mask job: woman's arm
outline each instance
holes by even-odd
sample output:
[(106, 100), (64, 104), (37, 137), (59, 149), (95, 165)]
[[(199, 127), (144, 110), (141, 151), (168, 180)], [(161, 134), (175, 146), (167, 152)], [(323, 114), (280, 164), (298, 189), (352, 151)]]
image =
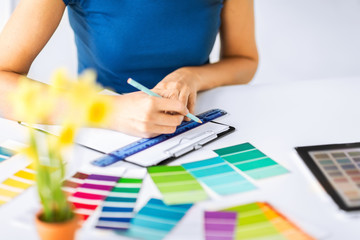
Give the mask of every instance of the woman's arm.
[[(22, 0), (11, 17), (0, 36), (0, 115), (15, 120), (22, 120), (16, 118), (9, 103), (9, 94), (17, 88), (20, 76), (27, 74), (33, 61), (51, 37), (59, 24), (63, 15), (65, 9), (65, 5), (62, 0)], [(108, 127), (115, 130), (142, 137), (150, 137), (164, 133), (171, 133), (175, 131), (177, 126), (182, 122), (183, 118), (188, 112), (185, 106), (180, 101), (173, 99), (151, 97), (140, 92), (119, 96), (112, 96), (115, 103), (116, 110)], [(61, 115), (61, 109), (54, 109), (53, 117), (46, 123), (57, 123), (58, 119)], [(164, 112), (179, 113), (177, 114), (167, 114)], [(62, 105), (60, 101), (59, 106)]]
[(65, 9), (65, 5), (62, 0), (22, 0), (19, 4), (6, 25), (0, 35), (0, 111), (1, 115), (15, 120), (15, 116), (9, 103), (9, 93), (13, 92), (17, 86), (21, 75), (27, 75), (33, 61), (51, 37), (59, 24)]
[(199, 79), (197, 87), (198, 91), (205, 90), (224, 85), (245, 84), (251, 81), (256, 71), (258, 63), (258, 56), (255, 38), (254, 13), (253, 0), (225, 0), (222, 15), (222, 24), (220, 29), (221, 49), (220, 61), (214, 64), (207, 65), (202, 67), (194, 68), (190, 70), (197, 74)]
[(187, 67), (181, 68), (170, 74), (165, 78), (155, 87), (157, 92), (166, 96), (180, 99), (183, 103), (187, 105), (190, 112), (194, 111), (196, 96), (196, 92), (225, 85), (242, 84), (248, 83), (253, 77), (256, 71), (258, 63), (258, 56), (255, 39), (254, 20), (254, 13), (253, 0), (225, 0), (222, 12), (222, 24), (220, 28), (221, 46), (221, 52), (220, 61), (216, 63), (197, 67)]

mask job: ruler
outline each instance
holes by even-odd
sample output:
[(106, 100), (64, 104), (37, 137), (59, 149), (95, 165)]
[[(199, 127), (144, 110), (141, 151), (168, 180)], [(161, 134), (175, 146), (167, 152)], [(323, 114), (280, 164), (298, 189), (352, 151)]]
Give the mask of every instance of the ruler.
[[(92, 162), (93, 165), (101, 167), (105, 167), (117, 162), (124, 160), (128, 157), (162, 142), (195, 128), (201, 125), (201, 124), (194, 121), (190, 121), (186, 122), (185, 121), (180, 125), (179, 125), (174, 133), (170, 134), (165, 134), (152, 138), (144, 138), (116, 150), (107, 154), (102, 157), (97, 159)], [(202, 113), (197, 116), (204, 124), (227, 114), (227, 112), (223, 110), (219, 109), (213, 109), (206, 112)]]

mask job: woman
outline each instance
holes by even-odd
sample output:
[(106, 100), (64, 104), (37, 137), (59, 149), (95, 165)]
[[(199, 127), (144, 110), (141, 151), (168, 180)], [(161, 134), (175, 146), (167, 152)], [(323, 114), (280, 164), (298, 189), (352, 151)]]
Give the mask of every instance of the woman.
[[(144, 137), (150, 137), (158, 134), (174, 132), (187, 113), (194, 111), (197, 92), (225, 85), (249, 83), (257, 68), (258, 58), (254, 34), (254, 19), (253, 0), (82, 0), (22, 0), (19, 4), (0, 36), (0, 111), (10, 118), (14, 118), (5, 97), (17, 87), (20, 75), (26, 75), (33, 61), (57, 28), (66, 7), (68, 7), (70, 23), (74, 31), (78, 52), (79, 72), (87, 68), (93, 68), (97, 71), (99, 83), (120, 93), (130, 93), (113, 97), (116, 104), (116, 113), (109, 128), (129, 134)], [(129, 76), (163, 96), (164, 98), (150, 97), (125, 84)], [(219, 30), (221, 39), (221, 60), (213, 64), (209, 64), (209, 55)], [(53, 119), (56, 121), (56, 112)]]

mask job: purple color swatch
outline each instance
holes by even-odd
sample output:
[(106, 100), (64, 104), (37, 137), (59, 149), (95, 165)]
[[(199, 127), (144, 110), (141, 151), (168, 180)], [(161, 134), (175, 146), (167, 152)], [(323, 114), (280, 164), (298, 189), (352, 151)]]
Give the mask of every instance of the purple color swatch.
[(107, 181), (111, 181), (115, 182), (120, 178), (115, 176), (100, 175), (96, 174), (92, 174), (86, 179), (90, 180), (94, 180)]
[(205, 239), (208, 240), (233, 240), (235, 237), (235, 233), (237, 222), (237, 213), (235, 212), (213, 212), (207, 211), (204, 213), (205, 235)]
[(113, 188), (113, 186), (108, 186), (104, 185), (92, 184), (86, 183), (82, 185), (81, 184), (81, 188), (85, 188), (97, 190), (111, 191)]

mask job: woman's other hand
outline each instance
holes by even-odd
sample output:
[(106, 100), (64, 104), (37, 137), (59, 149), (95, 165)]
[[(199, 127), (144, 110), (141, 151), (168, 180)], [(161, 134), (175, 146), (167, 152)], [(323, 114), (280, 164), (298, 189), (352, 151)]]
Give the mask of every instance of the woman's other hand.
[[(155, 92), (165, 98), (176, 99), (182, 102), (186, 106), (190, 113), (194, 113), (195, 106), (198, 88), (197, 89), (197, 84), (199, 81), (198, 76), (193, 72), (192, 72), (190, 68), (181, 68), (166, 76), (163, 80), (158, 83), (153, 90)], [(187, 118), (186, 116), (186, 120), (190, 120)]]

